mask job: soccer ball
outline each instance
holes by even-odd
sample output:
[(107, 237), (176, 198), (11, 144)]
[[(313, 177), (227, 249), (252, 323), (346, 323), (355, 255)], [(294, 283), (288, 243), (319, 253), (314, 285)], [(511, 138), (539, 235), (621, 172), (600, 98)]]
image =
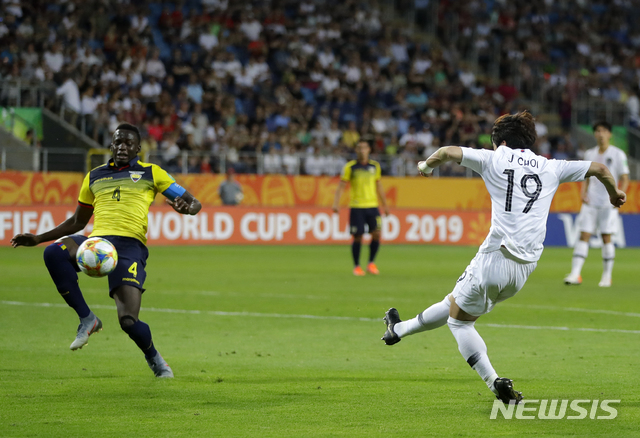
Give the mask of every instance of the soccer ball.
[(112, 273), (117, 264), (118, 258), (117, 252), (114, 246), (106, 239), (99, 237), (94, 237), (86, 240), (79, 246), (76, 255), (78, 265), (82, 272), (91, 277), (102, 277)]

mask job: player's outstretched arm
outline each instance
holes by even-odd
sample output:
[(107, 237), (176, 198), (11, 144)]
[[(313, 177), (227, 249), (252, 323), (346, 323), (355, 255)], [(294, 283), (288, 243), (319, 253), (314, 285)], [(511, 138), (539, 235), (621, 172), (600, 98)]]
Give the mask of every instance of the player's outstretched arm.
[(389, 210), (381, 181), (379, 179), (376, 183), (377, 194), (381, 205), (386, 216), (389, 216)]
[(339, 205), (342, 194), (343, 193), (346, 186), (346, 182), (343, 180), (341, 180), (336, 191), (332, 208), (333, 211), (337, 213), (339, 212)]
[(586, 174), (586, 177), (595, 176), (606, 188), (609, 195), (611, 204), (616, 207), (621, 207), (626, 201), (626, 196), (625, 192), (617, 188), (615, 181), (607, 166), (596, 162), (592, 162), (589, 169)]
[(164, 201), (168, 204), (171, 205), (174, 210), (182, 214), (195, 215), (201, 210), (202, 206), (200, 202), (191, 194), (186, 190), (185, 193), (180, 196), (175, 198), (174, 201), (167, 199)]
[(418, 169), (422, 176), (428, 176), (434, 169), (447, 162), (455, 161), (456, 163), (460, 164), (463, 158), (462, 149), (457, 146), (446, 146), (440, 148), (435, 152), (426, 160), (418, 163)]
[(58, 239), (78, 232), (84, 229), (88, 223), (93, 213), (93, 209), (79, 204), (74, 214), (62, 223), (51, 230), (39, 235), (35, 235), (28, 233), (15, 235), (11, 240), (11, 244), (14, 248), (20, 246), (35, 246), (40, 243)]

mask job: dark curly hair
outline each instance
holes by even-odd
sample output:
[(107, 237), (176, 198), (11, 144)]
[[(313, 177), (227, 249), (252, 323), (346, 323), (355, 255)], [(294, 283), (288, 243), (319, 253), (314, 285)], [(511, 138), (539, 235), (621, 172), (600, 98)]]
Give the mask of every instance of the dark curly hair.
[(535, 126), (535, 119), (527, 110), (514, 114), (506, 114), (498, 118), (494, 123), (491, 134), (493, 143), (499, 147), (504, 141), (507, 147), (514, 149), (531, 149), (537, 138)]

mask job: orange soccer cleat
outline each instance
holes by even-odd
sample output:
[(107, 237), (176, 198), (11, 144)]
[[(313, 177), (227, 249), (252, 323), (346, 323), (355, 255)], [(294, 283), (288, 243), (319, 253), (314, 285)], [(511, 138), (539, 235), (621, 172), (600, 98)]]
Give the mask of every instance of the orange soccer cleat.
[(377, 275), (379, 274), (379, 271), (376, 265), (372, 262), (370, 262), (367, 267), (367, 271), (372, 274)]
[(364, 276), (366, 275), (364, 271), (360, 266), (356, 266), (353, 271), (353, 274), (356, 276)]

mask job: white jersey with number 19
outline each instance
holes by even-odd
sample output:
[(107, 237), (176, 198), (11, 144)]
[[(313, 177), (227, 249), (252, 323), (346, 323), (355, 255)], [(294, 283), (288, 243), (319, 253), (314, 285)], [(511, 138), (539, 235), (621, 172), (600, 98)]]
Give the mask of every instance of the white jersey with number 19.
[(560, 183), (584, 180), (591, 163), (590, 161), (577, 161), (549, 160), (526, 149), (512, 149), (503, 145), (494, 150), (479, 150), (462, 147), (463, 156), (461, 164), (477, 172), (483, 179), (492, 200), (492, 215), (490, 232), (479, 249), (479, 253), (486, 253), (499, 250), (502, 245), (515, 257), (525, 262), (534, 262), (540, 259), (543, 249), (547, 219), (553, 197)]

